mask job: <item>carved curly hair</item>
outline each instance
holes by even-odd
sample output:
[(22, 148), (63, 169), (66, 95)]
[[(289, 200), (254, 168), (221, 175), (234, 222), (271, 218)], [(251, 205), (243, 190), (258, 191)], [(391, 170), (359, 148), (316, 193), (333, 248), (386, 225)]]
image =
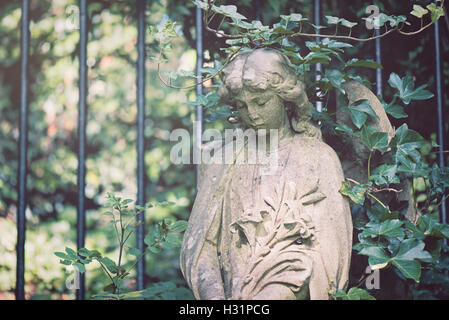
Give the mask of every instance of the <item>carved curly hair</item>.
[(220, 99), (232, 105), (234, 104), (233, 97), (237, 96), (244, 87), (249, 87), (255, 90), (271, 90), (283, 100), (289, 117), (292, 129), (297, 133), (315, 137), (321, 138), (321, 131), (311, 121), (313, 106), (308, 99), (305, 90), (305, 85), (299, 78), (299, 74), (287, 58), (276, 50), (267, 48), (248, 50), (235, 57), (223, 70), (222, 76), (223, 84), (219, 90)]

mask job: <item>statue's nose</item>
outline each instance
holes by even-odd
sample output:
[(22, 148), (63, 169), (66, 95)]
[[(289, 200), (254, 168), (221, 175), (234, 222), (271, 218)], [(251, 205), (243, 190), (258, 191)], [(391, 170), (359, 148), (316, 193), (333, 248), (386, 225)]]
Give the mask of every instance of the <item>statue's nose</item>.
[(259, 118), (258, 111), (257, 113), (256, 107), (255, 107), (252, 105), (248, 105), (248, 112), (249, 118), (253, 121), (258, 120)]

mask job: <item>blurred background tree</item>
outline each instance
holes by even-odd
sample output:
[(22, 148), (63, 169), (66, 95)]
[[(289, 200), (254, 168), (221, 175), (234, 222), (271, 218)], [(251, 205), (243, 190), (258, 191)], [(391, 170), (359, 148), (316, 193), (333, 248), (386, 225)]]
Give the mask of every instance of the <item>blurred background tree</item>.
[[(76, 0), (31, 0), (29, 160), (26, 261), (26, 290), (28, 298), (73, 298), (73, 293), (65, 287), (66, 274), (53, 253), (75, 241), (76, 204), (78, 66), (77, 50), (79, 35), (76, 26), (76, 12), (71, 11), (69, 6), (78, 5)], [(88, 78), (87, 173), (87, 233), (86, 246), (93, 249), (105, 248), (114, 253), (116, 248), (107, 246), (114, 231), (107, 234), (97, 231), (107, 223), (100, 213), (107, 191), (133, 199), (136, 193), (136, 68), (137, 50), (136, 9), (134, 1), (90, 1), (89, 6)], [(176, 128), (184, 128), (192, 132), (194, 108), (185, 104), (186, 100), (195, 100), (194, 91), (174, 90), (163, 86), (157, 78), (156, 64), (149, 59), (147, 65), (146, 153), (145, 158), (147, 174), (146, 200), (165, 200), (175, 202), (175, 206), (154, 209), (147, 222), (173, 216), (187, 220), (195, 195), (194, 167), (170, 163), (170, 131)], [(0, 298), (13, 298), (15, 279), (15, 228), (18, 143), (18, 111), (20, 87), (20, 1), (1, 1), (0, 6), (0, 281)], [(435, 79), (433, 27), (415, 36), (405, 37), (395, 34), (382, 39), (384, 84), (392, 71), (401, 75), (411, 74), (434, 91)], [(148, 26), (162, 25), (168, 18), (178, 22), (183, 38), (178, 41), (164, 70), (195, 70), (195, 6), (190, 2), (178, 0), (148, 0), (147, 21)], [(225, 3), (237, 5), (240, 12), (252, 20), (259, 16), (265, 25), (278, 22), (280, 14), (300, 12), (312, 20), (313, 0), (258, 0), (260, 11), (255, 10), (256, 0), (232, 1)], [(396, 128), (406, 121), (410, 128), (417, 131), (430, 141), (436, 141), (436, 98), (416, 103), (407, 108), (408, 119), (390, 119)], [(167, 250), (156, 257), (152, 254), (147, 256), (146, 282), (172, 281), (180, 285), (185, 285), (179, 270), (177, 250)], [(372, 3), (368, 1), (323, 1), (322, 16), (331, 15), (357, 21), (366, 16), (365, 8)], [(449, 22), (447, 15), (440, 20), (442, 45), (445, 119), (445, 137), (449, 130)], [(223, 55), (224, 40), (206, 32), (204, 37), (206, 63)], [(409, 7), (392, 0), (374, 1), (385, 14), (408, 15)], [(374, 42), (355, 44), (348, 57), (374, 58)], [(88, 298), (102, 286), (103, 274), (87, 275)], [(148, 34), (148, 56), (156, 55), (156, 45)], [(361, 71), (371, 82), (375, 89), (375, 75), (373, 71)], [(359, 26), (354, 32), (368, 37), (368, 30)], [(427, 162), (436, 162), (436, 153), (430, 153), (430, 142)], [(207, 125), (223, 128), (226, 122), (215, 122)], [(418, 180), (415, 190), (423, 192), (425, 188)], [(390, 291), (392, 297), (401, 293), (400, 287)], [(390, 97), (393, 93), (385, 86), (384, 95)], [(424, 6), (429, 1), (413, 1)], [(446, 279), (441, 285), (449, 287)]]

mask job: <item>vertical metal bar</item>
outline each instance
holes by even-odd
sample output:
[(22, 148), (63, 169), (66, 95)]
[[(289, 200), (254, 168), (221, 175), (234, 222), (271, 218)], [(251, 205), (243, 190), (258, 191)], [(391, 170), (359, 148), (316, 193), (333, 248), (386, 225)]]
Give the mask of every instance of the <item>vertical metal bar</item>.
[(27, 204), (27, 154), (28, 132), (28, 69), (29, 39), (30, 35), (29, 30), (29, 0), (22, 0), (21, 33), (21, 76), (20, 107), (19, 140), (19, 157), (18, 180), (18, 200), (17, 223), (17, 250), (16, 285), (16, 300), (25, 300), (25, 292), (24, 288), (25, 282), (24, 276), (25, 268), (25, 244), (26, 222), (26, 217), (25, 213)]
[[(377, 96), (381, 97), (382, 99), (383, 95), (383, 83), (382, 70), (380, 69), (376, 69), (376, 90)], [(375, 39), (375, 51), (376, 61), (378, 64), (382, 64), (381, 51), (381, 40), (382, 39), (379, 38)], [(376, 36), (380, 36), (380, 28), (377, 28), (375, 31)]]
[[(203, 94), (202, 76), (201, 69), (203, 66), (203, 40), (202, 11), (198, 6), (196, 9), (196, 54), (197, 58), (196, 67), (196, 74), (198, 83), (196, 87), (196, 92), (197, 96)], [(203, 106), (197, 106), (196, 111), (196, 126), (194, 126), (196, 140), (194, 143), (194, 147), (198, 152), (201, 147), (202, 141), (201, 141), (203, 129)], [(196, 183), (198, 189), (198, 164), (196, 167)]]
[[(320, 25), (321, 7), (321, 1), (319, 0), (314, 0), (314, 10), (313, 14), (314, 20), (314, 24), (318, 26)], [(319, 81), (321, 78), (322, 67), (321, 63), (316, 63), (315, 68), (316, 74), (315, 81)], [(321, 101), (317, 101), (315, 106), (317, 111), (321, 112), (323, 107), (323, 103)], [(315, 40), (316, 42), (320, 42), (320, 38), (316, 36)], [(318, 35), (320, 33), (320, 29), (317, 28), (315, 31)]]
[[(441, 71), (440, 39), (439, 30), (439, 22), (436, 20), (434, 29), (435, 45), (435, 66), (436, 82), (437, 104), (438, 128), (438, 141), (439, 147), (438, 162), (440, 167), (445, 167), (444, 150), (444, 139), (443, 106), (442, 76)], [(448, 223), (447, 216), (446, 206), (446, 202), (443, 201), (441, 205), (441, 211), (440, 216), (442, 223)], [(444, 241), (447, 243), (447, 240)]]
[[(79, 84), (78, 127), (78, 159), (77, 182), (77, 248), (79, 249), (85, 247), (85, 182), (86, 170), (85, 165), (86, 153), (86, 125), (87, 103), (87, 32), (87, 0), (79, 0), (80, 16), (79, 64)], [(79, 287), (76, 291), (76, 299), (81, 300), (85, 299), (85, 277), (83, 272), (79, 276)]]
[(255, 15), (255, 19), (259, 21), (261, 21), (261, 15), (260, 6), (260, 2), (259, 0), (255, 0), (255, 11), (256, 11)]
[[(137, 106), (138, 110), (137, 117), (137, 193), (137, 204), (141, 206), (145, 205), (145, 181), (144, 144), (145, 140), (144, 136), (145, 118), (145, 78), (146, 74), (145, 69), (145, 22), (146, 0), (137, 0), (138, 30), (138, 41), (137, 78)], [(144, 226), (145, 218), (144, 212), (141, 212), (137, 217), (137, 221), (140, 223), (137, 228), (136, 235), (137, 239), (137, 247), (141, 254), (144, 255), (145, 246), (144, 242), (145, 224)], [(145, 269), (145, 255), (137, 263), (137, 290), (143, 290), (145, 285), (144, 281)]]

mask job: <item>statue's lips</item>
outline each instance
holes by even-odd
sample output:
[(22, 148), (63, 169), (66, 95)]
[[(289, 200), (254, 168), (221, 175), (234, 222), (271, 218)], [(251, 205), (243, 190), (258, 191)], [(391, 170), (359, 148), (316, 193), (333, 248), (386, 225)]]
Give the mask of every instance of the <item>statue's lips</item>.
[(260, 122), (256, 123), (252, 123), (251, 125), (253, 128), (257, 128), (263, 126), (264, 124), (264, 122)]

